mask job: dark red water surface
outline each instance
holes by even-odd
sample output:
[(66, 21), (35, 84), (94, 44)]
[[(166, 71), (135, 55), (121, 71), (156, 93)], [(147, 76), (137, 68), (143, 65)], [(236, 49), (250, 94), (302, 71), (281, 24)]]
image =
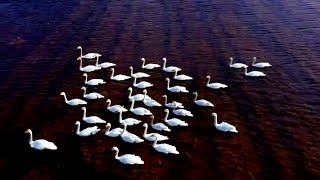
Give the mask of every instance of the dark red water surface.
[[(134, 0), (130, 1), (106, 0), (95, 1), (89, 0), (47, 1), (1, 1), (0, 6), (0, 132), (1, 139), (0, 158), (0, 173), (7, 179), (63, 179), (70, 175), (75, 178), (88, 178), (152, 179), (318, 179), (320, 175), (319, 111), (320, 91), (319, 81), (320, 69), (319, 61), (320, 57), (320, 2), (303, 0), (275, 1), (232, 0), (228, 1), (188, 0), (184, 1), (172, 0), (165, 1), (147, 0)], [(75, 121), (81, 120), (82, 112), (79, 108), (71, 108), (65, 105), (60, 92), (64, 90), (69, 98), (81, 98), (84, 78), (78, 68), (80, 62), (75, 60), (79, 54), (78, 45), (82, 46), (85, 52), (98, 52), (102, 54), (100, 62), (109, 61), (116, 63), (115, 73), (128, 74), (130, 64), (137, 71), (141, 71), (141, 57), (146, 58), (147, 62), (162, 64), (162, 58), (167, 57), (169, 65), (179, 66), (184, 74), (190, 75), (195, 79), (191, 82), (171, 82), (175, 84), (186, 86), (191, 92), (197, 91), (201, 97), (214, 103), (215, 108), (199, 108), (192, 104), (192, 94), (173, 95), (165, 91), (165, 77), (172, 78), (172, 74), (163, 73), (160, 69), (147, 72), (152, 76), (147, 80), (156, 85), (149, 89), (148, 94), (159, 102), (163, 102), (162, 94), (168, 94), (170, 101), (175, 100), (181, 101), (194, 114), (194, 118), (180, 118), (190, 123), (188, 128), (172, 128), (172, 132), (163, 134), (169, 136), (169, 143), (176, 146), (181, 155), (167, 155), (156, 152), (152, 147), (150, 142), (132, 145), (124, 142), (119, 138), (108, 138), (102, 132), (93, 137), (81, 138), (75, 135)], [(131, 86), (132, 81), (118, 82), (109, 81), (110, 71), (105, 69), (101, 71), (90, 73), (88, 78), (105, 78), (107, 85), (87, 90), (100, 92), (116, 104), (122, 104), (129, 108), (127, 88)], [(242, 70), (228, 68), (228, 56), (233, 56), (235, 61), (250, 64), (253, 56), (257, 56), (259, 60), (271, 62), (272, 68), (260, 70), (267, 74), (266, 78), (253, 79), (245, 77)], [(97, 115), (111, 123), (115, 127), (119, 126), (116, 115), (107, 111), (105, 101), (89, 101), (87, 107), (88, 115)], [(31, 149), (28, 143), (28, 136), (23, 132), (28, 128), (32, 129), (35, 139), (42, 138), (55, 142), (58, 147), (58, 151), (38, 151)], [(133, 153), (141, 156), (145, 163), (141, 166), (124, 166), (114, 159), (114, 153), (110, 150), (114, 145), (120, 148), (120, 154)], [(218, 133), (213, 126), (212, 112), (216, 112), (220, 119), (236, 126), (239, 134)], [(224, 90), (212, 90), (205, 87), (206, 75), (211, 75), (212, 80), (227, 84), (228, 88)], [(151, 108), (157, 122), (162, 120), (165, 114), (163, 108)], [(142, 137), (143, 126), (128, 127), (128, 130)], [(143, 122), (149, 122), (149, 117), (142, 117)], [(130, 113), (125, 113), (125, 117), (136, 117)], [(134, 93), (141, 93), (141, 90), (134, 89)], [(82, 127), (88, 126), (82, 122)], [(250, 66), (249, 70), (256, 70)]]

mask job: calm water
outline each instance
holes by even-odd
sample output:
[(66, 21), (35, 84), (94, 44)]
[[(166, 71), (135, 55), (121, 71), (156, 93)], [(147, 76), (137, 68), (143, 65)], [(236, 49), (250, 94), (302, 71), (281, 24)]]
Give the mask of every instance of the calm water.
[[(52, 0), (47, 2), (31, 1), (0, 2), (0, 93), (0, 133), (1, 137), (0, 160), (1, 175), (11, 179), (63, 179), (67, 174), (76, 177), (108, 177), (128, 179), (269, 179), (316, 179), (320, 177), (319, 111), (320, 43), (319, 39), (320, 33), (320, 3), (305, 0), (275, 1), (261, 1), (245, 0), (219, 1), (191, 0), (183, 1), (173, 0), (167, 1), (145, 0), (120, 1), (116, 0), (108, 1), (71, 0), (67, 1)], [(162, 57), (167, 57), (169, 65), (182, 67), (182, 73), (192, 76), (195, 80), (191, 82), (172, 82), (186, 87), (191, 91), (198, 91), (200, 97), (215, 103), (215, 108), (199, 108), (192, 105), (192, 94), (174, 95), (168, 93), (170, 102), (175, 99), (184, 103), (186, 107), (194, 113), (195, 118), (181, 118), (191, 125), (186, 128), (172, 128), (172, 133), (161, 133), (169, 136), (169, 143), (176, 146), (181, 153), (179, 156), (169, 156), (155, 152), (149, 142), (135, 145), (125, 143), (119, 138), (110, 138), (101, 133), (89, 138), (81, 138), (75, 135), (75, 121), (81, 120), (82, 112), (79, 108), (70, 108), (65, 105), (59, 92), (66, 91), (68, 98), (81, 98), (84, 77), (78, 69), (79, 63), (76, 59), (79, 54), (78, 45), (82, 46), (85, 52), (98, 52), (102, 54), (100, 62), (109, 61), (116, 63), (115, 73), (128, 74), (130, 64), (138, 71), (142, 71), (140, 57), (146, 58), (147, 62), (162, 64)], [(107, 80), (107, 85), (87, 90), (101, 92), (114, 103), (129, 106), (127, 89), (133, 81), (119, 82), (110, 82), (110, 70), (105, 70), (90, 73), (88, 78), (103, 78)], [(270, 62), (274, 67), (261, 70), (267, 74), (267, 78), (253, 79), (244, 77), (243, 71), (229, 68), (228, 56), (233, 56), (235, 61), (250, 64), (253, 56), (257, 56), (259, 60)], [(163, 102), (162, 95), (166, 93), (164, 78), (173, 76), (159, 70), (147, 71), (152, 77), (147, 79), (156, 86), (149, 89), (148, 94), (159, 102)], [(28, 128), (32, 128), (35, 139), (44, 138), (56, 143), (59, 149), (54, 152), (38, 152), (29, 147), (28, 136), (23, 133)], [(87, 106), (87, 115), (97, 115), (111, 123), (113, 127), (118, 126), (117, 115), (107, 112), (105, 100), (91, 102)], [(144, 166), (124, 166), (114, 159), (114, 153), (109, 149), (113, 146), (119, 146), (120, 154), (133, 153), (140, 155), (145, 161)], [(219, 119), (235, 125), (239, 131), (237, 135), (217, 132), (213, 126), (212, 112), (217, 112)], [(205, 87), (206, 75), (211, 75), (212, 80), (227, 84), (230, 88), (215, 91)], [(161, 121), (164, 116), (163, 108), (152, 108), (156, 121)], [(140, 125), (127, 129), (141, 137), (144, 128)], [(125, 113), (124, 117), (135, 117), (130, 113)], [(149, 122), (148, 117), (142, 117), (143, 122)], [(135, 89), (134, 93), (142, 92)]]

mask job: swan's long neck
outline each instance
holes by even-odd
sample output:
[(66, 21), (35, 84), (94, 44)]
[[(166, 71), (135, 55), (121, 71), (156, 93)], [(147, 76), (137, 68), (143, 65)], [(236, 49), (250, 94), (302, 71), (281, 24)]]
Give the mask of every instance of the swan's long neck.
[(114, 76), (114, 69), (111, 69), (111, 74), (110, 78), (113, 78)]
[(233, 62), (233, 58), (230, 58), (230, 66), (231, 66)]
[(87, 118), (86, 117), (86, 109), (83, 109), (83, 119)]
[(116, 148), (115, 159), (119, 159), (118, 153), (119, 155), (119, 150), (117, 149)]
[(142, 68), (146, 67), (145, 66), (145, 61), (146, 60), (142, 59), (143, 63), (142, 64)]
[(217, 126), (218, 122), (217, 124), (217, 115), (214, 115), (214, 126)]
[(65, 102), (67, 103), (68, 102), (67, 98), (65, 94), (63, 94)]
[(166, 122), (168, 118), (169, 115), (169, 111), (166, 111), (166, 116), (165, 114), (164, 121)]
[(147, 91), (144, 91), (144, 94), (143, 101), (146, 99)]
[(132, 89), (129, 89), (129, 93), (128, 98), (130, 99), (132, 96)]
[(166, 67), (166, 61), (168, 60), (164, 59), (163, 58), (164, 64), (163, 62), (163, 67), (161, 68), (165, 69)]
[(157, 145), (157, 141), (158, 141), (157, 137), (155, 137), (155, 142), (154, 140), (153, 146), (156, 146)]
[(148, 126), (145, 126), (143, 137), (144, 136), (148, 135), (147, 134)]
[(97, 56), (96, 62), (96, 66), (98, 66), (99, 58), (98, 54)]
[(245, 75), (247, 75), (248, 74), (247, 69), (247, 67), (245, 67)]
[(207, 82), (207, 84), (208, 86), (210, 82), (210, 78), (211, 78), (209, 75)]
[(87, 83), (87, 79), (88, 79), (86, 74), (85, 79), (85, 83)]
[(83, 88), (83, 96), (87, 95), (86, 94), (86, 88)]
[(107, 101), (107, 108), (109, 108), (111, 104), (111, 100)]
[(133, 68), (130, 68), (130, 73), (132, 77), (133, 75)]
[(167, 96), (164, 96), (165, 100), (164, 104), (167, 104)]
[(124, 128), (123, 129), (122, 133), (120, 134), (122, 135), (126, 132), (127, 124), (125, 123), (123, 123)]
[(170, 86), (170, 79), (168, 79), (167, 82), (167, 89), (171, 88), (170, 87), (169, 84)]
[(177, 76), (177, 72), (178, 72), (176, 69), (174, 76), (175, 78)]
[(137, 77), (135, 75), (133, 85), (136, 85), (136, 81)]
[(107, 134), (110, 130), (111, 128), (111, 125), (109, 126), (107, 126), (106, 131)]
[(132, 102), (131, 103), (130, 110), (133, 110), (134, 103), (134, 99), (131, 99)]
[(83, 55), (82, 47), (80, 47), (80, 57), (84, 56)]
[(154, 118), (155, 117), (151, 118), (151, 125), (154, 125)]
[(80, 57), (80, 64), (79, 68), (81, 71), (82, 67), (82, 57)]
[(80, 132), (80, 124), (77, 124), (77, 128), (76, 133), (79, 134)]
[(253, 65), (256, 63), (256, 58), (253, 58), (252, 66)]
[(198, 95), (199, 94), (195, 93), (194, 102), (197, 100)]
[(120, 110), (119, 113), (119, 123), (122, 123), (123, 119), (122, 118), (122, 110)]
[(29, 139), (29, 143), (30, 145), (33, 141), (33, 135), (31, 131), (28, 133), (30, 134)]

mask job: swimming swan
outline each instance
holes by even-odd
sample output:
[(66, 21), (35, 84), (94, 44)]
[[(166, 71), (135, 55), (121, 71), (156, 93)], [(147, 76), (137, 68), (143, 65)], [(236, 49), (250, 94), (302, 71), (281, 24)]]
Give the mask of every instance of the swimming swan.
[(148, 124), (146, 123), (144, 123), (143, 126), (145, 128), (143, 136), (146, 140), (151, 141), (155, 141), (157, 137), (158, 141), (162, 141), (170, 139), (166, 136), (164, 136), (160, 134), (156, 133), (150, 133), (148, 134), (147, 132), (148, 128)]
[(245, 64), (241, 63), (234, 63), (233, 65), (233, 58), (232, 57), (228, 58), (230, 59), (230, 65), (229, 66), (233, 68), (242, 68), (249, 67)]
[[(132, 98), (136, 101), (134, 102), (141, 101), (144, 99), (144, 94), (137, 94), (133, 96), (132, 95), (132, 91), (133, 91), (132, 87), (129, 87), (128, 90), (129, 92), (128, 99)], [(145, 98), (147, 99), (151, 99), (151, 96), (150, 98), (147, 94)]]
[(134, 75), (138, 78), (143, 78), (150, 77), (150, 75), (146, 73), (142, 72), (139, 72), (133, 73), (133, 67), (131, 66), (129, 67), (130, 71), (131, 77), (134, 77)]
[(102, 99), (105, 97), (99, 93), (93, 92), (92, 92), (88, 94), (86, 94), (86, 87), (85, 88), (84, 86), (80, 88), (83, 90), (83, 97), (86, 99), (91, 99), (89, 100), (98, 99)]
[(133, 86), (137, 88), (143, 89), (146, 88), (154, 86), (152, 85), (154, 84), (149, 83), (151, 82), (142, 81), (138, 83), (136, 83), (137, 76), (135, 75), (133, 75), (134, 79)]
[(84, 55), (83, 56), (82, 48), (83, 47), (79, 46), (76, 48), (80, 50), (80, 56), (78, 57), (82, 57), (84, 59), (93, 59), (97, 57), (99, 54), (101, 57), (101, 54), (97, 53), (88, 53)]
[(111, 127), (111, 125), (112, 124), (108, 123), (106, 125), (107, 130), (106, 128), (105, 135), (111, 137), (116, 137), (120, 136), (120, 135), (123, 131), (123, 129), (121, 128), (115, 128), (111, 130), (110, 131)]
[(86, 107), (82, 107), (81, 109), (83, 110), (83, 116), (82, 120), (89, 124), (105, 123), (106, 123), (106, 121), (101, 119), (102, 118), (100, 118), (96, 116), (92, 116), (86, 117)]
[(129, 165), (138, 164), (144, 164), (144, 162), (139, 156), (132, 154), (125, 154), (121, 156), (118, 156), (119, 150), (118, 148), (114, 146), (111, 150), (114, 151), (116, 151), (115, 155), (115, 159), (119, 160), (121, 163), (126, 164), (131, 164)]
[(147, 115), (152, 115), (151, 111), (150, 111), (147, 109), (142, 107), (134, 108), (133, 108), (135, 100), (134, 102), (134, 99), (130, 98), (131, 104), (130, 108), (129, 110), (135, 114), (138, 115), (142, 116)]
[(143, 90), (144, 96), (143, 102), (146, 106), (151, 107), (161, 107), (162, 105), (156, 101), (152, 99), (146, 99), (147, 91), (146, 89)]
[(186, 93), (190, 92), (185, 88), (187, 87), (180, 86), (176, 86), (170, 87), (170, 79), (168, 78), (166, 78), (167, 84), (167, 90), (169, 90), (169, 91), (174, 93), (178, 93), (182, 92)]
[(158, 64), (156, 64), (150, 63), (145, 65), (145, 58), (141, 58), (141, 61), (143, 61), (142, 66), (143, 69), (153, 70), (151, 69), (162, 67)]
[(121, 124), (124, 126), (123, 131), (120, 135), (122, 139), (126, 142), (131, 143), (141, 143), (145, 141), (136, 135), (131, 133), (126, 130), (127, 126), (127, 124), (125, 123)]
[(98, 67), (93, 65), (88, 65), (84, 67), (82, 67), (82, 57), (78, 57), (77, 60), (80, 60), (80, 63), (79, 70), (85, 72), (91, 72), (96, 70), (100, 70), (101, 68), (102, 67)]
[(110, 112), (115, 113), (119, 113), (120, 109), (124, 112), (127, 112), (128, 110), (122, 106), (118, 105), (115, 105), (111, 106), (111, 99), (107, 99), (106, 103), (107, 101), (107, 108)]
[(25, 132), (25, 133), (29, 133), (30, 134), (29, 139), (29, 143), (30, 147), (31, 147), (38, 150), (42, 150), (46, 149), (51, 150), (57, 150), (57, 146), (52, 142), (48, 141), (44, 139), (33, 140), (33, 135), (31, 129), (27, 129)]
[[(161, 96), (165, 98), (165, 102), (164, 103), (166, 107), (173, 109), (174, 107), (174, 103), (173, 102), (169, 103), (167, 103), (167, 95), (165, 95)], [(183, 104), (179, 102), (175, 101), (175, 102), (177, 106), (177, 108), (184, 108)]]
[(67, 100), (67, 98), (65, 92), (62, 92), (59, 94), (64, 96), (65, 103), (72, 106), (85, 105), (87, 104), (87, 102), (83, 100), (75, 98), (76, 99)]
[(206, 76), (207, 80), (208, 78), (206, 85), (208, 87), (212, 89), (216, 89), (227, 88), (228, 86), (224, 84), (220, 83), (210, 83), (210, 79), (211, 77), (210, 76)]
[(95, 86), (103, 84), (107, 83), (102, 79), (92, 79), (88, 81), (87, 78), (88, 77), (87, 73), (84, 73), (83, 76), (85, 76), (85, 81), (84, 82), (86, 85)]
[(161, 60), (165, 61), (163, 63), (162, 70), (166, 72), (175, 72), (176, 70), (179, 71), (182, 69), (175, 66), (172, 66), (166, 67), (167, 59), (165, 57)]
[(130, 76), (126, 76), (126, 75), (119, 74), (115, 76), (114, 75), (114, 68), (109, 69), (111, 70), (111, 74), (110, 79), (112, 80), (121, 81), (126, 80), (132, 78)]
[(188, 122), (187, 124), (186, 122), (181, 120), (177, 118), (172, 118), (168, 120), (169, 119), (167, 119), (169, 115), (169, 111), (170, 110), (166, 109), (164, 111), (166, 114), (164, 120), (168, 125), (173, 126), (188, 126)]
[(197, 100), (198, 94), (199, 93), (195, 92), (193, 93), (194, 97), (194, 100), (193, 100), (196, 105), (201, 106), (205, 106), (214, 107), (214, 105), (210, 102), (204, 99)]
[(170, 128), (164, 124), (162, 123), (155, 123), (154, 125), (153, 121), (154, 123), (154, 117), (152, 114), (151, 119), (151, 124), (150, 124), (153, 129), (160, 131), (164, 131), (171, 132)]
[(141, 120), (138, 120), (134, 118), (127, 118), (123, 120), (122, 117), (122, 110), (120, 110), (119, 113), (119, 123), (121, 124), (126, 123), (128, 127), (129, 126), (130, 126), (138, 124), (142, 122)]
[(106, 62), (99, 64), (99, 57), (102, 55), (98, 54), (100, 55), (97, 55), (96, 63), (95, 66), (102, 68), (107, 68), (116, 66), (116, 64), (108, 62)]
[(245, 75), (251, 77), (263, 77), (267, 75), (263, 73), (264, 72), (256, 71), (252, 71), (248, 73), (247, 70), (247, 68), (245, 68)]
[(89, 127), (80, 131), (80, 122), (78, 121), (76, 121), (77, 128), (76, 133), (78, 136), (85, 137), (94, 135), (101, 130), (101, 128), (100, 130), (97, 126)]
[(214, 116), (214, 127), (215, 125), (216, 129), (224, 132), (229, 132), (227, 131), (231, 132), (238, 133), (238, 130), (237, 132), (236, 127), (228, 123), (224, 122), (218, 123), (217, 120), (217, 115), (216, 113), (212, 113), (212, 116)]
[(153, 146), (153, 148), (159, 152), (166, 154), (172, 153), (173, 154), (179, 154), (179, 153), (176, 148), (175, 146), (165, 143), (159, 144), (157, 144), (158, 141), (157, 136), (151, 135), (155, 137), (155, 140), (152, 146)]
[(271, 67), (273, 65), (269, 64), (271, 63), (265, 62), (256, 63), (256, 59), (257, 61), (256, 57), (253, 57), (252, 67), (253, 66), (259, 68)]
[(192, 112), (184, 109), (176, 109), (177, 106), (174, 100), (173, 104), (174, 103), (173, 113), (178, 116), (186, 116), (193, 117), (193, 114), (191, 113)]
[(192, 80), (193, 78), (189, 76), (183, 74), (177, 75), (178, 70), (177, 72), (177, 70), (173, 71), (175, 72), (174, 77), (175, 80)]

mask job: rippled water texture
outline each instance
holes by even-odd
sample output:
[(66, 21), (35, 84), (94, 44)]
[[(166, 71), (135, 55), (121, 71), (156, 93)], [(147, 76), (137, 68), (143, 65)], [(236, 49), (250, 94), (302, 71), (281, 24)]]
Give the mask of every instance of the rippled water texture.
[[(130, 1), (108, 0), (95, 1), (91, 0), (50, 0), (48, 1), (1, 1), (0, 6), (0, 133), (1, 137), (0, 160), (1, 175), (9, 179), (46, 179), (50, 178), (61, 179), (69, 175), (76, 177), (108, 177), (128, 179), (280, 179), (318, 179), (320, 174), (319, 116), (320, 42), (320, 3), (316, 1), (299, 0), (281, 1), (232, 0), (228, 1), (191, 0), (179, 1), (134, 0)], [(78, 68), (80, 62), (75, 60), (79, 54), (78, 45), (83, 47), (84, 52), (98, 52), (102, 54), (101, 62), (110, 61), (116, 63), (115, 73), (128, 74), (130, 64), (138, 71), (142, 71), (140, 58), (144, 57), (149, 62), (162, 64), (162, 58), (167, 56), (168, 64), (181, 67), (181, 72), (195, 78), (192, 82), (171, 82), (175, 84), (186, 86), (191, 92), (198, 91), (200, 98), (204, 98), (214, 103), (215, 108), (199, 108), (192, 105), (192, 94), (172, 95), (165, 91), (165, 77), (172, 78), (172, 74), (164, 73), (159, 69), (147, 72), (152, 75), (148, 80), (156, 86), (149, 89), (148, 94), (159, 102), (163, 102), (162, 94), (167, 93), (170, 101), (177, 100), (184, 103), (186, 108), (194, 112), (194, 118), (181, 118), (191, 125), (186, 128), (172, 128), (172, 133), (161, 133), (170, 137), (169, 143), (176, 146), (180, 152), (179, 156), (161, 154), (155, 151), (149, 142), (133, 145), (125, 143), (119, 138), (110, 138), (101, 133), (89, 138), (81, 138), (75, 135), (75, 121), (81, 120), (82, 112), (79, 108), (70, 108), (65, 105), (60, 92), (64, 90), (69, 98), (80, 98), (82, 94), (81, 88), (84, 78)], [(88, 78), (105, 78), (107, 85), (87, 90), (100, 92), (116, 104), (122, 104), (129, 108), (127, 87), (131, 86), (132, 81), (120, 82), (110, 82), (110, 70), (105, 69), (99, 72), (90, 73)], [(258, 60), (270, 62), (273, 66), (262, 71), (267, 74), (266, 78), (252, 79), (244, 76), (243, 70), (228, 68), (229, 56), (233, 56), (235, 61), (250, 64), (253, 56), (257, 56)], [(119, 126), (117, 115), (107, 112), (105, 100), (90, 102), (87, 106), (88, 115), (97, 115), (108, 121), (115, 127)], [(53, 152), (32, 150), (29, 146), (28, 137), (24, 132), (28, 128), (32, 128), (35, 139), (44, 138), (57, 143), (58, 151)], [(110, 150), (112, 146), (119, 146), (120, 154), (131, 153), (140, 155), (146, 163), (142, 166), (124, 166), (114, 159), (114, 153)], [(220, 121), (226, 121), (236, 126), (240, 134), (232, 134), (217, 132), (213, 125), (212, 112), (216, 112)], [(206, 75), (211, 75), (213, 81), (224, 83), (230, 86), (224, 90), (212, 90), (205, 87)], [(150, 109), (155, 115), (155, 121), (161, 121), (164, 116), (163, 107)], [(127, 129), (141, 137), (144, 128), (140, 125)], [(129, 113), (125, 113), (124, 117), (136, 117)], [(143, 116), (142, 121), (149, 122), (149, 118)], [(135, 88), (134, 93), (142, 92)], [(257, 70), (250, 66), (248, 70)]]

